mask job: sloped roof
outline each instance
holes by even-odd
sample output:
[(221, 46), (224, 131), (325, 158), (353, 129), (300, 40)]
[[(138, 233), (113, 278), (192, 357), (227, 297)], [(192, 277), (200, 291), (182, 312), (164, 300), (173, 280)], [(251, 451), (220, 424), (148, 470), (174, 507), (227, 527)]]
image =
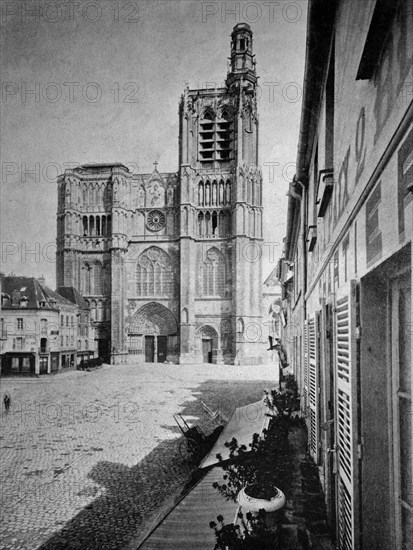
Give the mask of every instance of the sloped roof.
[(78, 305), (82, 309), (90, 309), (86, 301), (77, 290), (74, 286), (63, 286), (56, 289), (56, 293), (68, 300), (74, 304)]
[(54, 300), (59, 304), (67, 306), (72, 306), (72, 308), (75, 304), (66, 298), (62, 296), (56, 292), (45, 286), (44, 288), (46, 292), (50, 299)]
[(25, 296), (28, 301), (27, 305), (23, 309), (36, 309), (40, 307), (40, 302), (45, 302), (45, 307), (40, 308), (42, 309), (56, 309), (56, 304), (52, 301), (56, 299), (48, 295), (47, 289), (40, 284), (38, 280), (33, 277), (7, 276), (2, 280), (2, 294), (6, 299), (3, 303), (2, 308), (6, 309), (10, 308), (17, 309), (21, 307), (20, 304), (16, 305), (13, 305), (13, 297), (19, 300)]

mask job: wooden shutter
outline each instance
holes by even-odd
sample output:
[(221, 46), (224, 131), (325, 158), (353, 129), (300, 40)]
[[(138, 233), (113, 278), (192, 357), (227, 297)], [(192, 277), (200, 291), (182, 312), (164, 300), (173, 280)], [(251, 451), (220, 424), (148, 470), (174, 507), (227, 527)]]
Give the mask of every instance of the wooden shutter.
[(304, 323), (304, 407), (305, 417), (308, 413), (308, 387), (309, 365), (309, 353), (308, 330), (308, 323), (306, 320)]
[(319, 416), (318, 411), (319, 404), (318, 393), (318, 352), (317, 337), (318, 325), (316, 315), (313, 314), (308, 317), (307, 323), (308, 337), (308, 403), (309, 425), (309, 439), (310, 451), (315, 461), (318, 462), (319, 436), (319, 424), (318, 420)]
[(338, 462), (338, 536), (339, 550), (350, 550), (358, 548), (358, 454), (357, 414), (356, 329), (356, 281), (352, 281), (338, 292), (336, 296), (335, 321), (335, 358), (336, 380), (336, 423)]

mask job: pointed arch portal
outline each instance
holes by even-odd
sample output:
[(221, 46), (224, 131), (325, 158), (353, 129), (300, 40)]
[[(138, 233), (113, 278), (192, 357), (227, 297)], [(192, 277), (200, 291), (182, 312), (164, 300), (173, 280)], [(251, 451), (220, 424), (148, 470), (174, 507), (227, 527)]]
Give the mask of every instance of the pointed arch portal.
[(216, 352), (219, 346), (219, 340), (217, 331), (213, 327), (209, 325), (204, 325), (199, 329), (197, 334), (201, 348), (203, 361), (205, 363), (211, 363), (216, 362), (214, 359), (214, 352)]
[(176, 355), (178, 348), (178, 326), (175, 318), (171, 311), (160, 303), (152, 302), (140, 308), (133, 316), (130, 321), (128, 330), (129, 342), (129, 353), (144, 354), (145, 358), (145, 362), (163, 362), (167, 361), (169, 356)]

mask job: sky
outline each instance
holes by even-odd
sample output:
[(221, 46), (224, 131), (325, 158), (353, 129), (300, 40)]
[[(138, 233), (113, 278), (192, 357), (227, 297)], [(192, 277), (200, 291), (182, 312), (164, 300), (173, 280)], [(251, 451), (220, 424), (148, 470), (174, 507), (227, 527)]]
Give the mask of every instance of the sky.
[(7, 275), (45, 276), (47, 285), (55, 289), (55, 255), (57, 192), (56, 177), (67, 168), (86, 163), (121, 162), (135, 172), (150, 173), (156, 160), (160, 173), (178, 170), (178, 105), (187, 81), (190, 88), (221, 86), (225, 80), (230, 49), (230, 34), (234, 25), (241, 22), (249, 23), (254, 33), (254, 50), (259, 78), (258, 107), (260, 126), (259, 160), (263, 174), (264, 232), (263, 279), (270, 274), (282, 252), (282, 240), (285, 234), (288, 184), (294, 175), (301, 109), (305, 49), (307, 0), (213, 2), (178, 0), (119, 1), (57, 0), (1, 0), (1, 11), (1, 196), (1, 271)]

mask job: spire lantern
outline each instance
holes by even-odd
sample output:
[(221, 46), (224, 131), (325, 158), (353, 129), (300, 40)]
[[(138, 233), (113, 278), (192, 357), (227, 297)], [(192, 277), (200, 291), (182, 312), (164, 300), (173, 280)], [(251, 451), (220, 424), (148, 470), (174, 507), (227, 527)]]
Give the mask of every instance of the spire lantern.
[(255, 66), (255, 61), (253, 51), (253, 34), (250, 26), (246, 23), (238, 23), (233, 29), (231, 36), (231, 49), (230, 66), (227, 78), (227, 84), (230, 88), (235, 82), (242, 80), (252, 83), (254, 86), (257, 81)]

